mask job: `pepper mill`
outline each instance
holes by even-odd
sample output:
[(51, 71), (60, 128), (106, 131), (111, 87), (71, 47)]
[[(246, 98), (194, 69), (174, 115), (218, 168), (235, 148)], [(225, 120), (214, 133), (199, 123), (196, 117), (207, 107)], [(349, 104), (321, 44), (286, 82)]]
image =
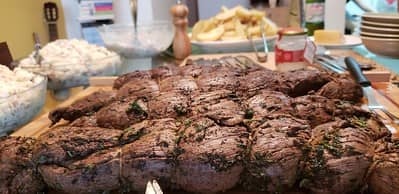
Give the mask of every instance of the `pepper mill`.
[(188, 7), (185, 5), (180, 2), (182, 1), (177, 1), (177, 4), (171, 8), (171, 13), (173, 17), (173, 22), (175, 26), (175, 34), (173, 44), (173, 49), (174, 55), (177, 60), (183, 60), (191, 54), (191, 45), (190, 40), (187, 34), (188, 17)]

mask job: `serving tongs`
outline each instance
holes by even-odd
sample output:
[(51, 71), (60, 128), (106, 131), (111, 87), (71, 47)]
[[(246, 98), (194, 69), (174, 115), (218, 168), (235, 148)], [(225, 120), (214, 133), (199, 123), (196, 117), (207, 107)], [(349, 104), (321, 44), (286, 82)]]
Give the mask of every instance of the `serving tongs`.
[(263, 45), (263, 54), (259, 54), (262, 53), (258, 51), (257, 47), (254, 42), (251, 35), (250, 35), (247, 30), (247, 37), (250, 42), (250, 43), (252, 47), (255, 52), (256, 57), (258, 61), (259, 62), (264, 63), (268, 61), (268, 47), (267, 43), (266, 34), (264, 29), (265, 25), (263, 21), (262, 20), (260, 26), (261, 30)]
[(36, 64), (41, 65), (41, 63), (43, 59), (39, 52), (41, 48), (41, 45), (39, 37), (37, 33), (35, 32), (31, 35), (33, 35), (34, 43), (35, 41), (34, 47), (34, 51), (33, 56), (34, 60), (35, 58)]
[(159, 185), (156, 180), (151, 180), (153, 181), (149, 181), (147, 182), (145, 194), (163, 194), (163, 193)]
[[(345, 57), (345, 62), (351, 74), (362, 87), (363, 93), (366, 98), (367, 98), (368, 104), (367, 106), (368, 110), (376, 115), (382, 120), (385, 125), (391, 132), (392, 133), (396, 133), (396, 129), (389, 124), (399, 124), (399, 118), (390, 112), (376, 100), (374, 93), (376, 91), (372, 88), (371, 83), (364, 75), (359, 65), (356, 61), (356, 60), (351, 57)], [(379, 112), (383, 112), (384, 114), (390, 118), (390, 121), (385, 119)]]

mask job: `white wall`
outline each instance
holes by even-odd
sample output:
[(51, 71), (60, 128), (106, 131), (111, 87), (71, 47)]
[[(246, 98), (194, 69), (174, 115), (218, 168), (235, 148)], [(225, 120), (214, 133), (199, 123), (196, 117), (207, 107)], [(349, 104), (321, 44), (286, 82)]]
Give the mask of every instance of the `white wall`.
[(199, 18), (200, 19), (207, 19), (217, 14), (220, 10), (221, 6), (223, 6), (223, 5), (229, 8), (231, 8), (235, 6), (240, 4), (244, 6), (245, 7), (250, 7), (249, 0), (198, 0)]

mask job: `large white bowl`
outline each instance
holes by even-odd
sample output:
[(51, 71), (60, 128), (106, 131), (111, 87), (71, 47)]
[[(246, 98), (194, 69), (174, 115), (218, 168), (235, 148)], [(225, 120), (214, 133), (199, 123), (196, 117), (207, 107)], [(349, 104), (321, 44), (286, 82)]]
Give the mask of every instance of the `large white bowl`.
[(174, 29), (173, 24), (169, 21), (157, 21), (150, 24), (137, 26), (137, 31), (135, 30), (133, 25), (123, 25), (119, 24), (105, 25), (98, 28), (98, 30), (107, 48), (116, 52), (125, 57), (130, 58), (146, 58), (154, 56), (166, 50), (171, 44), (173, 40), (174, 34)]
[(399, 28), (391, 28), (379, 27), (375, 27), (364, 25), (363, 26), (362, 24), (361, 29), (362, 32), (371, 33), (383, 35), (399, 35)]
[(378, 38), (385, 39), (399, 39), (399, 33), (398, 35), (394, 34), (380, 33), (373, 33), (361, 31), (360, 34), (361, 36), (365, 36)]
[(380, 23), (399, 24), (399, 14), (393, 13), (366, 13), (362, 15), (362, 19), (363, 21), (367, 21), (379, 23)]
[(0, 97), (0, 136), (5, 135), (22, 126), (27, 123), (39, 113), (44, 105), (46, 97), (47, 79), (45, 76), (41, 76), (43, 80), (39, 83), (24, 91), (5, 97)]
[(366, 48), (370, 51), (378, 55), (390, 57), (395, 58), (399, 58), (399, 39), (376, 38), (374, 38), (376, 37), (361, 36), (362, 41)]
[[(231, 40), (209, 41), (203, 42), (191, 40), (191, 44), (196, 46), (200, 48), (203, 52), (208, 53), (222, 53), (243, 52), (247, 52), (251, 51), (252, 52), (254, 50), (249, 40), (243, 39), (245, 40)], [(252, 40), (258, 49), (264, 48), (263, 47), (263, 41), (261, 38), (254, 39)], [(274, 36), (269, 36), (265, 39), (267, 39), (268, 46), (269, 45), (273, 46), (277, 37), (277, 35), (272, 35)]]
[(378, 22), (374, 22), (363, 20), (361, 22), (362, 27), (363, 26), (376, 27), (391, 28), (399, 28), (399, 24), (383, 23)]

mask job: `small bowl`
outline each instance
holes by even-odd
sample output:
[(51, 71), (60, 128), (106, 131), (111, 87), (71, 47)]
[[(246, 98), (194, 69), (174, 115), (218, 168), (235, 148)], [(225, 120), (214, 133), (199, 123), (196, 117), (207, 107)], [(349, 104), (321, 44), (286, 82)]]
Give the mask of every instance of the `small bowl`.
[(391, 13), (366, 13), (362, 15), (362, 20), (365, 21), (380, 23), (397, 24), (399, 24), (399, 14)]
[(394, 58), (399, 58), (399, 39), (376, 38), (375, 37), (361, 36), (362, 41), (366, 48), (370, 51), (378, 55)]
[(385, 39), (399, 39), (399, 34), (394, 34), (378, 33), (373, 33), (361, 31), (360, 34), (361, 36), (365, 36), (378, 38)]
[(136, 32), (133, 25), (123, 25), (119, 24), (105, 25), (98, 28), (98, 30), (107, 48), (114, 51), (127, 58), (145, 58), (152, 57), (166, 50), (171, 44), (173, 40), (174, 34), (174, 27), (170, 21), (158, 21), (151, 24), (145, 25), (141, 25), (137, 26), (137, 30)]
[(374, 27), (366, 26), (362, 25), (361, 28), (361, 32), (370, 33), (378, 34), (383, 35), (399, 35), (399, 28), (390, 28), (378, 27)]
[(20, 64), (20, 67), (28, 71), (47, 76), (48, 80), (47, 88), (53, 90), (62, 90), (74, 87), (85, 86), (89, 85), (89, 77), (100, 76), (113, 76), (117, 74), (122, 63), (120, 57), (116, 52), (112, 54), (104, 57), (88, 58), (84, 60), (72, 61), (65, 60), (59, 61), (54, 61), (46, 63), (39, 65), (31, 63), (32, 64)]
[(30, 88), (18, 93), (5, 97), (0, 97), (0, 136), (8, 134), (27, 123), (39, 113), (42, 109), (45, 103), (46, 96), (47, 80), (46, 76), (36, 75), (41, 77), (42, 81), (35, 85)]
[(399, 28), (399, 24), (384, 23), (374, 22), (362, 20), (361, 23), (362, 26), (378, 27), (389, 28), (395, 28), (395, 29)]

